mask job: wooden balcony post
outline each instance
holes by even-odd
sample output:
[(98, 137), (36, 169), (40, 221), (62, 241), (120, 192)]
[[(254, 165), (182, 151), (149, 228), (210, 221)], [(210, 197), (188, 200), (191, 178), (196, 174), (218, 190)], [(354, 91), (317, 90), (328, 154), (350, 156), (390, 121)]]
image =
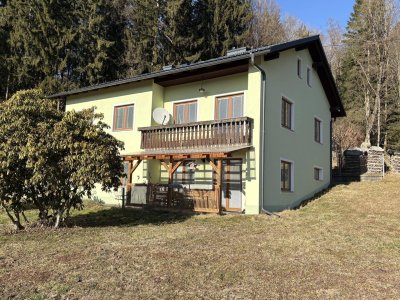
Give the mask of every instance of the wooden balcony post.
[(217, 163), (217, 181), (216, 192), (216, 196), (217, 206), (219, 214), (223, 213), (222, 212), (222, 206), (221, 199), (222, 199), (221, 195), (222, 175), (222, 160), (218, 160)]

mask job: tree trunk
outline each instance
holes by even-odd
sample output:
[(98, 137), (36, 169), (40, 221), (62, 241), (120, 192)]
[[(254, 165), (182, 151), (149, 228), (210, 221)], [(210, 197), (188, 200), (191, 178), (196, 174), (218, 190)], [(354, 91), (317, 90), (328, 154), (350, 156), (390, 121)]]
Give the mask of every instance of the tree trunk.
[(16, 230), (24, 230), (25, 228), (21, 223), (19, 217), (19, 215), (18, 214), (14, 214), (16, 215), (16, 219), (14, 219), (14, 218), (4, 204), (2, 205), (6, 212), (6, 213), (12, 222), (16, 227)]

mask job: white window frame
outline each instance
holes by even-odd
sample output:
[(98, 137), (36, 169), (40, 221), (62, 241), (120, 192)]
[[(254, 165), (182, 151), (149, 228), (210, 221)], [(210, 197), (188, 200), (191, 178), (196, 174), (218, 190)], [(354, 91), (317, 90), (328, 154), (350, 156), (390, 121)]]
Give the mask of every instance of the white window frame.
[[(302, 59), (298, 56), (297, 55), (296, 66), (296, 74), (299, 79), (303, 79), (302, 68)], [(300, 67), (299, 65), (300, 62)]]
[[(323, 168), (317, 165), (314, 165), (313, 168), (313, 175), (314, 181), (315, 181), (319, 182), (324, 181), (324, 172)], [(315, 172), (314, 174), (316, 168), (317, 169), (319, 170), (319, 179), (315, 179)]]
[[(294, 189), (295, 187), (294, 182), (295, 162), (292, 160), (281, 157), (279, 163), (279, 176), (280, 180), (279, 181), (280, 183), (279, 188), (281, 193), (293, 193), (295, 189)], [(281, 186), (281, 165), (282, 161), (285, 162), (289, 163), (291, 164), (290, 173), (290, 190), (288, 191), (282, 191)]]
[(307, 68), (306, 75), (307, 84), (311, 89), (312, 85), (311, 81), (312, 73), (312, 68), (308, 65), (307, 64)]
[[(283, 94), (281, 94), (281, 97), (280, 102), (281, 100), (280, 107), (280, 122), (281, 128), (294, 132), (295, 130), (295, 102), (290, 98)], [(288, 128), (282, 125), (282, 105), (283, 97), (287, 102), (291, 103), (291, 126), (292, 127)]]
[[(323, 145), (323, 132), (324, 124), (323, 120), (319, 117), (315, 115), (314, 114), (313, 125), (313, 139), (315, 143)], [(320, 140), (319, 142), (315, 140), (315, 120), (318, 120), (320, 123)]]

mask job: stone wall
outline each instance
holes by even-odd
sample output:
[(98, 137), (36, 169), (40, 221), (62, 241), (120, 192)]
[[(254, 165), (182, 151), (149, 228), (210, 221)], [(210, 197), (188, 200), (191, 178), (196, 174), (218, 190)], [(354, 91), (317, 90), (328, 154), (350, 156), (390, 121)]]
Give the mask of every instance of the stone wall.
[[(375, 180), (379, 180), (383, 178), (384, 174), (384, 150), (379, 147), (370, 147), (372, 148), (365, 149), (357, 148), (344, 151), (342, 170), (333, 175), (336, 181), (356, 181)], [(400, 170), (400, 153), (398, 159)]]
[(373, 174), (382, 174), (383, 176), (384, 168), (384, 151), (382, 148), (378, 147), (372, 147), (368, 149), (367, 170), (367, 172)]
[(391, 160), (392, 170), (394, 173), (400, 174), (400, 152), (396, 152), (391, 156)]

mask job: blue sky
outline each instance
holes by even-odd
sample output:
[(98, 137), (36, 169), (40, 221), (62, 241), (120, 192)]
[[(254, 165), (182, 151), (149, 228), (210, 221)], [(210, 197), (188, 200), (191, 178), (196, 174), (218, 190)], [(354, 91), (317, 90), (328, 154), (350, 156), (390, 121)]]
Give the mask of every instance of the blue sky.
[(355, 1), (351, 0), (275, 0), (280, 7), (282, 16), (289, 15), (297, 17), (307, 25), (311, 27), (319, 30), (323, 33), (326, 32), (329, 17), (339, 22), (344, 29), (352, 11), (353, 5)]

